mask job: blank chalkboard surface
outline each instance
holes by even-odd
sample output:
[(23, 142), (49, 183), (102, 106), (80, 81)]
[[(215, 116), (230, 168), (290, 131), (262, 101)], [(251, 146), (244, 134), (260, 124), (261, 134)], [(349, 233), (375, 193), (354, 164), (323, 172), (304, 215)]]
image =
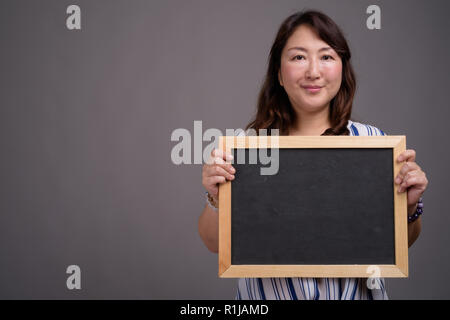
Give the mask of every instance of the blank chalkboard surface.
[[(232, 264), (395, 264), (395, 258), (392, 171), (392, 149), (281, 149), (279, 155), (281, 165), (277, 175), (260, 175), (261, 164), (236, 164), (236, 177), (232, 184)], [(355, 196), (362, 201), (353, 201)]]
[[(240, 159), (240, 163), (232, 163), (236, 170), (235, 179), (224, 184), (219, 191), (219, 276), (226, 277), (301, 276), (316, 277), (369, 277), (369, 266), (378, 266), (379, 276), (396, 277), (407, 277), (407, 244), (406, 203), (403, 194), (398, 194), (393, 180), (399, 168), (392, 159), (405, 148), (405, 136), (385, 136), (381, 137), (280, 137), (277, 142), (278, 172), (272, 175), (261, 175), (261, 168), (267, 167), (258, 160), (250, 164), (250, 151), (254, 152), (264, 147), (270, 157), (272, 145), (249, 144), (249, 137), (231, 137), (224, 149), (232, 153), (235, 159)], [(233, 139), (242, 140), (240, 144)]]

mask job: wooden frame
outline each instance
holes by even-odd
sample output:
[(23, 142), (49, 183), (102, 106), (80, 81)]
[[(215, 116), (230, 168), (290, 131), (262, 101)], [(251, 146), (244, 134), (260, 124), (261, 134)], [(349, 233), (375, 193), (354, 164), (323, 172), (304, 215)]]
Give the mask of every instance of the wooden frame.
[(233, 149), (242, 148), (269, 148), (273, 147), (286, 148), (393, 148), (393, 175), (392, 179), (394, 194), (395, 258), (395, 265), (377, 265), (379, 273), (373, 274), (373, 269), (368, 269), (372, 265), (231, 265), (231, 192), (232, 182), (228, 181), (220, 185), (219, 190), (220, 195), (219, 200), (219, 277), (229, 278), (250, 277), (356, 277), (367, 278), (371, 276), (404, 278), (408, 276), (408, 247), (407, 202), (406, 193), (397, 193), (398, 186), (393, 182), (402, 165), (395, 160), (406, 148), (406, 136), (279, 136), (275, 137), (267, 136), (222, 136), (219, 140), (220, 149), (229, 152)]

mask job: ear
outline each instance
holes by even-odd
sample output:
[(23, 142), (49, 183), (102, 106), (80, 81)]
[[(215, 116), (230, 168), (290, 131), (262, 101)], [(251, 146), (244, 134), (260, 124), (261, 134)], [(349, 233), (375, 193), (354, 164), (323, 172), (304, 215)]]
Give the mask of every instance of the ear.
[(281, 70), (279, 70), (278, 73), (278, 79), (281, 86), (283, 86), (281, 75)]

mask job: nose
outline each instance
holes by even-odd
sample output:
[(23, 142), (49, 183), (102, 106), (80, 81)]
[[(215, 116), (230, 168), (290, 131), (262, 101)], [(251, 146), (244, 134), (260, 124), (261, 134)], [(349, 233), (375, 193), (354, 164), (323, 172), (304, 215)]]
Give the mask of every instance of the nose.
[(320, 74), (319, 65), (315, 58), (309, 61), (308, 69), (306, 71), (306, 77), (310, 80), (314, 80), (318, 78), (320, 78)]

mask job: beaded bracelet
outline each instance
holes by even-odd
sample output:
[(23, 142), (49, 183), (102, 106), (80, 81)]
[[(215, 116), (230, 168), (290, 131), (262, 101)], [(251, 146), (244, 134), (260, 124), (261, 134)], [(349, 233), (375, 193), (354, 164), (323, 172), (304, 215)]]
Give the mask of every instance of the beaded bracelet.
[(410, 216), (408, 216), (408, 223), (409, 223), (413, 222), (419, 218), (419, 217), (423, 212), (423, 206), (422, 197), (421, 197), (418, 202), (416, 212)]
[(213, 198), (209, 193), (208, 191), (205, 192), (206, 196), (206, 200), (210, 208), (211, 207), (214, 211), (218, 212), (218, 208), (217, 204)]

